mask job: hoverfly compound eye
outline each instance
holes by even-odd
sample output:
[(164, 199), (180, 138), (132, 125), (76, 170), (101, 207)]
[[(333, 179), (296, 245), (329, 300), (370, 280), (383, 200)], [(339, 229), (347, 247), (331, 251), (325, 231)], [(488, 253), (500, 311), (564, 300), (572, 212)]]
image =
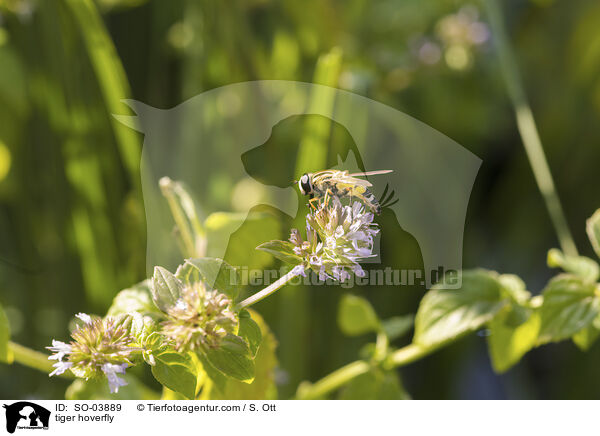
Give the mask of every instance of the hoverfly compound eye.
[(300, 179), (298, 183), (299, 187), (300, 190), (303, 195), (308, 195), (312, 192), (312, 188), (309, 175), (305, 173)]

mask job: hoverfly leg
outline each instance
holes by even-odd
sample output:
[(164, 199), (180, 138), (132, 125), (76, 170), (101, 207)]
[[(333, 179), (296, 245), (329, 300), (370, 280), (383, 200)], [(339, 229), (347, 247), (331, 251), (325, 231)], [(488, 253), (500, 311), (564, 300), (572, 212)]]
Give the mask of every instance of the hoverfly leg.
[(310, 199), (308, 203), (309, 203), (310, 207), (317, 211), (317, 209), (314, 204), (314, 202), (319, 200), (319, 198), (318, 197), (314, 197)]

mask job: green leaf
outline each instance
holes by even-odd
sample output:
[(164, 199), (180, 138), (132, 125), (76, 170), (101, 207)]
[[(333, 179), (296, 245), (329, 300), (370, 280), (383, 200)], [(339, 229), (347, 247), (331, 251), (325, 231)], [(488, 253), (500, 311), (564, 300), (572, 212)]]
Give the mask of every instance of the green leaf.
[(128, 384), (119, 388), (118, 393), (110, 393), (107, 380), (103, 378), (85, 380), (81, 379), (77, 379), (69, 385), (65, 393), (65, 400), (155, 400), (160, 398), (159, 394), (141, 383), (137, 378), (129, 374), (118, 376), (125, 379)]
[(254, 359), (261, 343), (262, 337), (261, 330), (259, 326), (251, 317), (250, 313), (246, 310), (242, 310), (239, 315), (239, 328), (238, 335), (247, 341), (251, 354)]
[(460, 289), (444, 289), (435, 285), (423, 298), (418, 309), (415, 321), (415, 331), (414, 342), (423, 346), (434, 346), (457, 338), (462, 335), (480, 328), (487, 322), (491, 320), (506, 303), (502, 298), (502, 286), (496, 273), (484, 270), (462, 271), (462, 285)]
[(266, 252), (272, 255), (276, 258), (293, 265), (297, 265), (302, 263), (303, 259), (299, 256), (294, 253), (293, 249), (295, 245), (288, 241), (273, 240), (273, 241), (266, 242), (256, 247), (257, 250), (261, 250)]
[(169, 349), (155, 355), (156, 364), (151, 367), (152, 375), (163, 385), (170, 389), (183, 395), (190, 400), (195, 398), (197, 378), (197, 369), (194, 361), (189, 354), (181, 353)]
[(597, 262), (589, 258), (582, 256), (570, 256), (563, 254), (559, 249), (552, 249), (548, 252), (547, 261), (548, 266), (554, 268), (558, 267), (563, 269), (564, 271), (580, 277), (587, 282), (596, 282), (600, 275), (600, 268)]
[(410, 395), (404, 389), (398, 376), (395, 372), (388, 371), (384, 372), (380, 370), (374, 369), (366, 373), (359, 375), (353, 379), (341, 389), (338, 398), (344, 400), (405, 400), (410, 399)]
[(588, 351), (600, 335), (600, 316), (594, 319), (593, 322), (583, 329), (573, 335), (572, 340), (580, 349), (584, 351)]
[(254, 380), (250, 384), (232, 379), (227, 379), (224, 388), (208, 392), (206, 396), (202, 394), (200, 399), (208, 399), (247, 400), (258, 400), (273, 399), (277, 398), (277, 389), (275, 383), (275, 369), (277, 365), (277, 359), (275, 354), (277, 343), (273, 335), (260, 315), (254, 311), (250, 310), (252, 318), (259, 326), (261, 331), (262, 341), (254, 360), (255, 368), (255, 375)]
[(540, 309), (541, 319), (541, 326), (538, 344), (554, 341), (559, 341), (570, 337), (591, 324), (600, 311), (600, 299), (596, 294), (596, 285), (585, 281), (580, 277), (566, 274), (562, 274), (551, 280), (543, 292), (544, 300)]
[(207, 400), (208, 399), (213, 399), (213, 397), (224, 393), (229, 381), (232, 380), (226, 376), (212, 365), (209, 361), (206, 355), (201, 352), (197, 352), (196, 356), (208, 381), (206, 379), (202, 380), (201, 392), (199, 399)]
[(234, 301), (240, 293), (241, 287), (241, 279), (237, 270), (221, 259), (213, 258), (200, 258), (196, 259), (187, 259), (185, 262), (195, 268), (199, 273), (202, 279), (211, 289), (215, 289), (226, 295)]
[(219, 348), (207, 348), (204, 353), (210, 364), (227, 376), (250, 384), (254, 378), (254, 364), (248, 344), (245, 340), (238, 336), (230, 334), (222, 339)]
[(526, 353), (536, 345), (541, 323), (539, 314), (533, 310), (527, 309), (528, 318), (523, 322), (515, 326), (511, 320), (514, 316), (513, 312), (515, 308), (511, 307), (507, 307), (497, 316), (490, 321), (488, 325), (490, 333), (487, 339), (489, 351), (493, 368), (495, 372), (502, 373), (506, 371), (518, 362), (522, 357)]
[(9, 348), (10, 332), (10, 327), (8, 319), (1, 305), (0, 306), (0, 362), (11, 363), (13, 362), (13, 355), (11, 349)]
[(151, 289), (151, 280), (145, 280), (129, 288), (125, 289), (119, 292), (115, 297), (112, 304), (107, 313), (108, 316), (113, 316), (136, 312), (145, 315), (159, 315), (160, 312), (155, 304), (154, 305)]
[(414, 315), (410, 314), (408, 315), (400, 316), (396, 316), (382, 321), (382, 327), (389, 340), (392, 341), (403, 336), (405, 334), (413, 327), (414, 323)]
[(586, 226), (587, 234), (597, 256), (600, 257), (600, 208), (587, 220)]
[(155, 267), (151, 289), (153, 300), (157, 307), (162, 311), (166, 313), (169, 309), (175, 305), (180, 296), (184, 286), (181, 280), (177, 278), (170, 272), (164, 268), (160, 267)]
[(531, 297), (531, 293), (526, 290), (526, 286), (522, 279), (516, 275), (510, 274), (503, 274), (498, 277), (498, 279), (502, 286), (504, 292), (515, 302), (519, 304), (525, 304)]
[(343, 333), (349, 336), (354, 336), (376, 331), (380, 329), (380, 322), (374, 310), (369, 302), (364, 298), (348, 294), (343, 296), (340, 302), (338, 313), (338, 324)]

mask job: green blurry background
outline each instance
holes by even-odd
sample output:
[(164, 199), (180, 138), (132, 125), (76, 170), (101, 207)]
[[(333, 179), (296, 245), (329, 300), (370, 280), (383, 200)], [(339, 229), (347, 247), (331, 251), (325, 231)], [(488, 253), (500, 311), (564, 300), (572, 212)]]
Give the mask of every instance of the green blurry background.
[[(524, 152), (493, 46), (494, 40), (481, 4), (456, 1), (380, 0), (276, 2), (267, 0), (207, 1), (177, 0), (0, 0), (0, 301), (9, 316), (13, 340), (41, 351), (54, 338), (66, 340), (72, 314), (80, 311), (104, 314), (117, 291), (145, 278), (145, 218), (139, 176), (142, 136), (115, 121), (111, 113), (129, 114), (119, 99), (132, 98), (160, 108), (169, 108), (204, 91), (234, 82), (262, 79), (280, 79), (327, 83), (372, 98), (409, 114), (444, 133), (484, 160), (471, 197), (465, 231), (464, 267), (479, 266), (520, 275), (536, 294), (552, 274), (545, 264), (545, 251), (559, 245)], [(600, 3), (596, 0), (512, 0), (502, 2), (507, 28), (569, 224), (582, 254), (593, 255), (584, 232), (584, 221), (600, 204), (600, 179), (597, 168), (600, 160)], [(535, 349), (506, 375), (494, 376), (488, 359), (484, 334), (473, 335), (401, 370), (404, 385), (414, 398), (542, 398), (600, 398), (600, 345), (583, 354), (570, 341)], [(414, 312), (425, 289), (418, 287), (360, 289), (288, 287), (256, 306), (279, 339), (277, 376), (280, 398), (291, 397), (301, 379), (314, 381), (357, 357), (361, 347), (373, 337), (346, 338), (336, 325), (337, 303), (349, 291), (368, 298), (382, 318)], [(250, 173), (259, 180), (288, 180), (306, 123), (292, 120), (257, 155), (246, 160)], [(69, 382), (15, 364), (0, 366), (0, 396), (4, 398), (61, 398)], [(380, 221), (386, 235), (381, 248), (386, 264), (398, 268), (423, 267), (416, 240), (400, 229), (390, 213), (384, 212)], [(207, 211), (236, 211), (236, 201), (248, 194), (242, 185), (235, 185), (224, 173), (199, 203)], [(257, 229), (250, 222), (234, 235), (227, 257), (236, 265), (247, 256), (263, 267), (280, 264), (253, 251)], [(271, 219), (269, 237), (286, 239), (290, 223)], [(333, 128), (328, 140), (332, 150), (343, 142), (344, 134)], [(140, 375), (149, 386), (157, 387), (149, 375)]]

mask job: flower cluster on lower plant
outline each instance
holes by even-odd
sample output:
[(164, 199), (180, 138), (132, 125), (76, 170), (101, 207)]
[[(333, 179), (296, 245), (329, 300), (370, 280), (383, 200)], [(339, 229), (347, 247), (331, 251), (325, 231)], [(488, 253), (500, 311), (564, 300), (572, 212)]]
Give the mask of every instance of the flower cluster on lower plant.
[(116, 374), (124, 374), (126, 368), (133, 365), (132, 360), (133, 354), (139, 351), (138, 347), (132, 346), (134, 339), (130, 334), (127, 317), (112, 318), (108, 317), (104, 319), (81, 313), (75, 315), (83, 322), (72, 333), (72, 340), (69, 344), (54, 339), (48, 349), (54, 352), (48, 359), (57, 361), (53, 365), (54, 369), (49, 376), (60, 375), (69, 369), (75, 376), (86, 379), (95, 378), (106, 376), (111, 392), (118, 392), (119, 388), (127, 384), (125, 380), (121, 378)]
[(192, 351), (205, 347), (217, 348), (222, 338), (229, 334), (234, 332), (238, 322), (237, 314), (232, 309), (232, 301), (225, 295), (215, 290), (208, 290), (203, 282), (196, 282), (183, 288), (180, 297), (175, 304), (167, 310), (168, 318), (162, 324), (162, 332), (166, 339), (172, 342), (177, 351)]
[[(69, 343), (53, 340), (49, 349), (54, 353), (48, 358), (55, 361), (50, 377), (70, 371), (77, 378), (89, 379), (107, 378), (110, 393), (116, 393), (128, 383), (122, 376), (128, 368), (144, 361), (157, 370), (152, 372), (159, 381), (168, 387), (178, 391), (178, 380), (164, 367), (188, 365), (195, 380), (198, 369), (192, 367), (200, 361), (204, 371), (248, 382), (252, 381), (254, 372), (253, 361), (260, 338), (260, 331), (246, 311), (233, 308), (238, 289), (221, 280), (217, 289), (216, 278), (209, 275), (221, 268), (228, 270), (225, 275), (229, 278), (231, 267), (221, 260), (205, 258), (186, 261), (174, 274), (158, 266), (151, 281), (123, 291), (115, 299), (109, 311), (111, 315), (103, 318), (82, 313), (76, 315), (80, 322), (71, 335), (73, 340)], [(231, 358), (235, 360), (235, 367), (227, 360)], [(174, 355), (181, 356), (173, 360)]]

